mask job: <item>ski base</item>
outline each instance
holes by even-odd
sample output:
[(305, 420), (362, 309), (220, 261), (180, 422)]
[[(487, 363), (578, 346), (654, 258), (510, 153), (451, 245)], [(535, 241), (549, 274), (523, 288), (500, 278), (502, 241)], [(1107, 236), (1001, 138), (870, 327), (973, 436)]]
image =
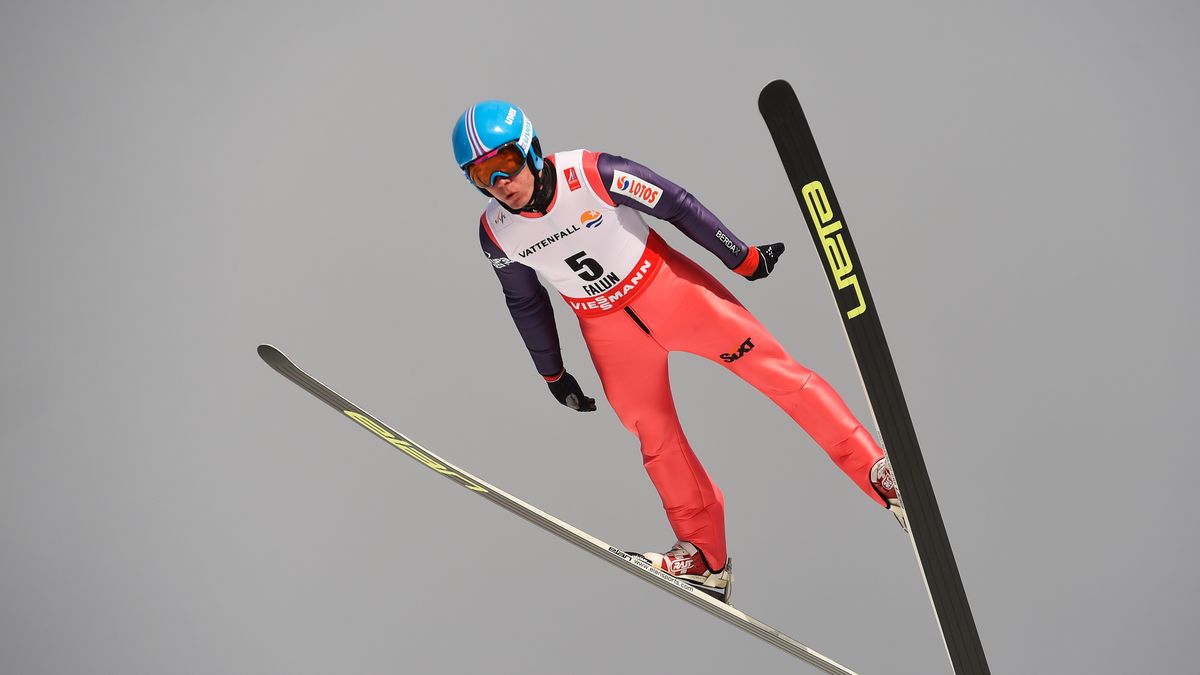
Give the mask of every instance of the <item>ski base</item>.
[(906, 514), (907, 528), (941, 630), (948, 655), (957, 675), (989, 675), (990, 672), (929, 476), (870, 289), (845, 218), (801, 105), (791, 85), (781, 79), (767, 84), (760, 93), (759, 108), (775, 144), (826, 273), (884, 449), (890, 461)]

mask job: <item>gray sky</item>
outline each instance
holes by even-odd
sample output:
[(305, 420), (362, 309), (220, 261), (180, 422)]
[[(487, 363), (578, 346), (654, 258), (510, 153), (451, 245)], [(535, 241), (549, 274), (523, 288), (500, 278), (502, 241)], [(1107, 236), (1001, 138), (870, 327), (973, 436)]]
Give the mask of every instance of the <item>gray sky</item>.
[[(870, 419), (817, 257), (755, 104), (758, 90), (775, 77), (791, 80), (805, 106), (867, 270), (993, 672), (1180, 672), (1192, 668), (1197, 611), (1194, 412), (1199, 374), (1193, 190), (1200, 181), (1195, 3), (1007, 3), (987, 10), (954, 2), (850, 7), (835, 3), (436, 3), (416, 11), (397, 3), (6, 3), (0, 7), (0, 383), (0, 671), (7, 673), (461, 673), (488, 667), (499, 672), (804, 672), (805, 665), (602, 563), (439, 478), (361, 431), (262, 365), (253, 347), (271, 341), (347, 397), (458, 465), (619, 547), (664, 550), (673, 540), (631, 437), (604, 401), (573, 317), (556, 303), (566, 362), (601, 410), (579, 416), (551, 400), (518, 338), (476, 238), (482, 199), (454, 169), (448, 133), (461, 109), (481, 98), (506, 97), (526, 107), (548, 151), (584, 147), (625, 155), (687, 187), (749, 243), (787, 242), (789, 250), (771, 278), (748, 285), (664, 222), (656, 229), (724, 281), (801, 362), (823, 374), (864, 419)], [(725, 493), (739, 607), (866, 675), (950, 672), (906, 538), (770, 401), (713, 364), (683, 355), (672, 360), (676, 399), (688, 437)]]

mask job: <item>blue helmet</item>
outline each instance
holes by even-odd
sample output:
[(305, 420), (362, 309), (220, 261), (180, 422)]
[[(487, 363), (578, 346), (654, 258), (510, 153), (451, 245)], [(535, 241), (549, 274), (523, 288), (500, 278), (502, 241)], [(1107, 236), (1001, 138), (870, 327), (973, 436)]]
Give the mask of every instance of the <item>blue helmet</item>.
[(514, 142), (535, 172), (540, 171), (544, 165), (539, 141), (532, 123), (520, 108), (511, 103), (498, 100), (487, 100), (466, 109), (455, 124), (452, 133), (452, 142), (456, 163), (460, 168), (507, 143)]

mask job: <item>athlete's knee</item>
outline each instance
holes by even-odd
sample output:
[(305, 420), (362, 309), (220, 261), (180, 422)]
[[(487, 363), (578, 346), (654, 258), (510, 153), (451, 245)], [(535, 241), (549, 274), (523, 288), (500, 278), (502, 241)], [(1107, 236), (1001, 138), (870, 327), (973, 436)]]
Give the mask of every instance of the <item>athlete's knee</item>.
[(686, 454), (683, 450), (683, 443), (673, 438), (659, 442), (649, 443), (643, 441), (640, 449), (644, 466), (649, 473), (654, 474), (660, 470), (674, 471), (688, 468)]
[(830, 454), (837, 457), (849, 457), (860, 451), (865, 447), (870, 447), (875, 445), (872, 437), (861, 423), (857, 423), (847, 429), (843, 429), (840, 439), (833, 441), (830, 445)]
[(648, 463), (656, 458), (677, 453), (687, 444), (678, 422), (669, 420), (651, 421), (642, 420), (635, 424), (632, 430), (638, 436), (644, 461)]
[(803, 371), (802, 375), (803, 379), (803, 383), (799, 389), (810, 392), (818, 391), (822, 392), (831, 386), (819, 374), (815, 372), (797, 364)]
[(723, 500), (710, 498), (698, 500), (693, 497), (677, 503), (668, 503), (664, 497), (663, 507), (671, 522), (685, 523), (702, 516), (707, 519), (712, 518), (720, 519), (724, 514)]

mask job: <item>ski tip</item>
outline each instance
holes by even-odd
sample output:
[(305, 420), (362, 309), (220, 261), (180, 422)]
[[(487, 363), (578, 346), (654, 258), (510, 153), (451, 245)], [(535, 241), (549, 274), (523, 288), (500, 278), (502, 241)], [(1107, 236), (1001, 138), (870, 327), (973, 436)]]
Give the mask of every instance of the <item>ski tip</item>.
[(287, 358), (279, 350), (272, 345), (268, 344), (260, 344), (257, 348), (257, 352), (260, 357), (269, 364), (273, 362), (277, 362)]
[(795, 92), (789, 82), (783, 79), (777, 79), (764, 86), (760, 93), (759, 100), (760, 107), (768, 100), (772, 98), (785, 96), (795, 98)]

